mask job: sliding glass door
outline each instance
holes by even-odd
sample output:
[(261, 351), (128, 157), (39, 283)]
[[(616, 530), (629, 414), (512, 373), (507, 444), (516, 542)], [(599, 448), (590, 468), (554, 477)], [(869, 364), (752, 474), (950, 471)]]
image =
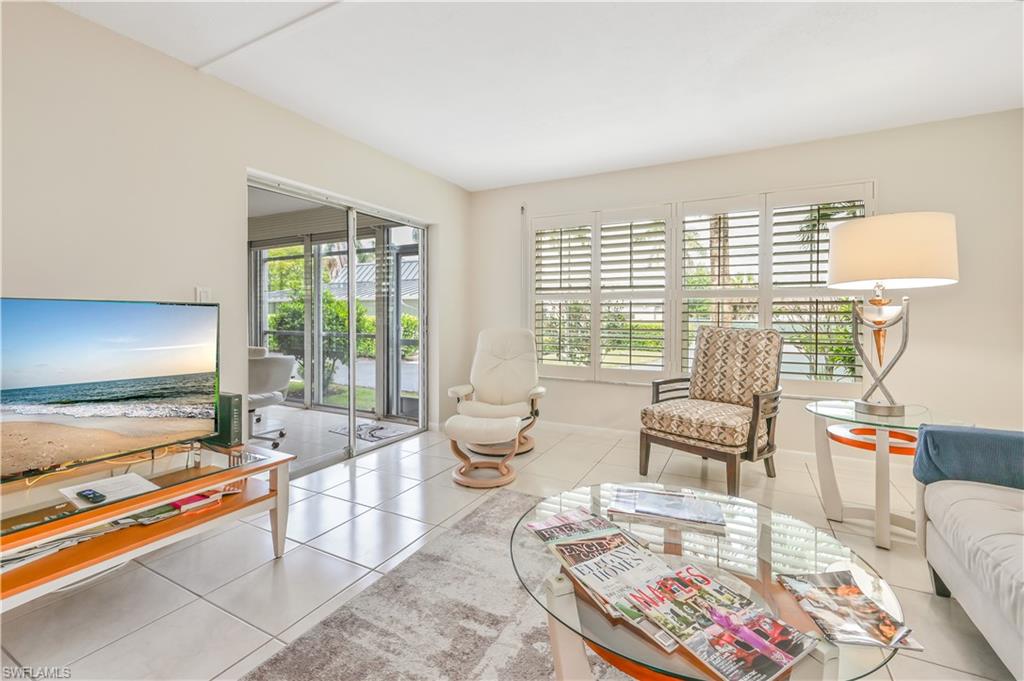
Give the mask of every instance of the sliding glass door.
[(313, 309), (314, 331), (312, 335), (313, 355), (320, 358), (317, 364), (319, 379), (311, 396), (311, 405), (348, 410), (349, 401), (348, 378), (349, 359), (348, 344), (347, 241), (343, 234), (326, 242), (315, 243), (312, 247), (314, 280), (312, 284), (314, 305)]
[(395, 228), (390, 232), (389, 247), (391, 261), (389, 287), (389, 314), (391, 318), (389, 326), (387, 369), (389, 384), (386, 412), (389, 416), (414, 421), (418, 420), (420, 404), (421, 356), (420, 330), (423, 317), (421, 306), (421, 271), (419, 231), (409, 227)]
[(296, 364), (286, 396), (287, 403), (307, 405), (306, 358), (310, 355), (307, 343), (307, 323), (308, 303), (305, 270), (306, 264), (305, 249), (301, 240), (293, 243), (254, 248), (252, 254), (257, 263), (258, 278), (255, 284), (257, 290), (255, 298), (258, 323), (256, 337), (251, 342), (272, 352), (296, 357)]
[[(423, 229), (366, 213), (329, 206), (250, 218), (250, 237), (270, 234), (273, 239), (251, 240), (251, 342), (273, 352), (296, 356), (296, 368), (289, 387), (287, 404), (342, 415), (330, 432), (349, 436), (351, 451), (362, 451), (425, 428), (425, 405), (421, 397), (426, 371), (424, 362), (425, 314), (425, 279), (423, 271)], [(289, 237), (280, 233), (290, 229), (297, 231)]]

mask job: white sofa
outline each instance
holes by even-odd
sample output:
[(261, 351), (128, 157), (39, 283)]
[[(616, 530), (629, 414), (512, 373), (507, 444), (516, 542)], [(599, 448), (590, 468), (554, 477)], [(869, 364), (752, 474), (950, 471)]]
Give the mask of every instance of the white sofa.
[[(984, 445), (965, 457), (946, 440), (931, 456), (939, 461), (932, 471), (940, 470), (947, 479), (935, 480), (936, 474), (919, 473), (919, 463), (927, 467), (927, 461), (915, 461), (915, 474), (919, 481), (917, 499), (917, 538), (931, 570), (935, 593), (940, 596), (955, 597), (966, 613), (1016, 679), (1024, 679), (1024, 490), (1017, 488), (1020, 472), (1006, 476), (1004, 471), (978, 473), (985, 465), (976, 460), (951, 464), (949, 459), (959, 453), (962, 459), (994, 452)], [(1007, 485), (961, 479), (957, 477), (978, 477), (1007, 481)], [(917, 458), (928, 458), (923, 452), (925, 436), (923, 432)], [(1021, 457), (1016, 457), (1024, 466), (1024, 439), (1021, 439)]]

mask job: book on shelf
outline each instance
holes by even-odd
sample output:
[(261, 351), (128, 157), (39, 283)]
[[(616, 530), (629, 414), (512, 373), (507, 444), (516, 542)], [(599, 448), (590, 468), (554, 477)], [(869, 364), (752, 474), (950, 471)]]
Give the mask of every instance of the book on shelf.
[(170, 505), (177, 509), (182, 513), (185, 513), (214, 504), (220, 501), (223, 495), (222, 491), (218, 490), (211, 490), (202, 492), (171, 502)]
[(923, 650), (922, 646), (910, 636), (910, 628), (862, 591), (851, 571), (843, 570), (815, 574), (779, 575), (778, 580), (795, 598), (800, 606), (811, 618), (829, 641), (836, 643), (916, 650)]
[(3, 557), (0, 561), (0, 573), (22, 566), (107, 533), (137, 525), (149, 525), (180, 514), (208, 506), (219, 502), (223, 496), (240, 492), (242, 490), (232, 487), (214, 488), (159, 506), (111, 521), (104, 524), (55, 539), (42, 542), (31, 547)]
[(33, 546), (3, 557), (0, 561), (0, 573), (22, 566), (83, 542), (119, 529), (121, 528), (113, 523), (107, 523), (58, 538), (42, 542)]
[(179, 510), (171, 504), (166, 504), (144, 511), (113, 521), (114, 524), (127, 526), (136, 524), (147, 525), (178, 514)]
[(627, 488), (617, 488), (608, 510), (609, 517), (620, 522), (631, 522), (640, 521), (664, 527), (681, 527), (698, 531), (726, 535), (726, 524), (721, 505), (714, 501), (699, 498), (691, 494), (667, 492)]

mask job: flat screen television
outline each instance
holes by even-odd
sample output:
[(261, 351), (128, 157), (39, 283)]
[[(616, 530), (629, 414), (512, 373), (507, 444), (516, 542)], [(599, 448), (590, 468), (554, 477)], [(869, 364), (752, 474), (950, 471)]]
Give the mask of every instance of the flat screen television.
[(210, 436), (217, 428), (219, 306), (209, 304), (10, 298), (0, 298), (0, 433), (2, 452), (0, 475), (6, 480), (59, 467)]

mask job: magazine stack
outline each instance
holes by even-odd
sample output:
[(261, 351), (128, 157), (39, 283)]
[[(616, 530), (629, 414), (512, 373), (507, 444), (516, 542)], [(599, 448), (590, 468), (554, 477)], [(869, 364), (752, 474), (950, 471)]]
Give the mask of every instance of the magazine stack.
[(775, 618), (748, 598), (721, 583), (694, 564), (674, 569), (616, 525), (581, 508), (527, 525), (559, 559), (563, 569), (583, 595), (611, 617), (637, 630), (668, 652), (678, 651), (699, 667), (724, 681), (771, 681), (789, 669), (816, 646), (816, 639)]
[(873, 599), (863, 593), (850, 571), (836, 571), (818, 574), (792, 575), (779, 575), (778, 580), (797, 600), (802, 609), (813, 619), (828, 640), (838, 643), (915, 650), (923, 650), (918, 642), (909, 636), (910, 630), (904, 623), (882, 607)]
[(726, 522), (720, 503), (706, 499), (701, 499), (690, 493), (683, 493), (625, 488), (617, 488), (612, 502), (608, 509), (610, 519), (622, 522), (631, 522), (638, 521), (656, 526), (685, 529), (720, 535), (726, 535)]

